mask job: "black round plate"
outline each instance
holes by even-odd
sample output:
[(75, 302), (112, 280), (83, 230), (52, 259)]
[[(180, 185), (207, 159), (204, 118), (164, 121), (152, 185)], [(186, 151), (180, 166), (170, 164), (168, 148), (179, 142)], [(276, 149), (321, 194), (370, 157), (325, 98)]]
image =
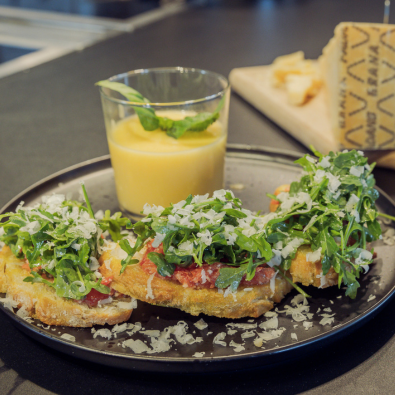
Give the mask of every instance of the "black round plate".
[[(279, 328), (286, 328), (281, 337), (263, 342), (263, 347), (257, 347), (253, 341), (257, 336), (256, 332), (265, 332), (259, 326), (269, 318), (229, 320), (206, 316), (195, 317), (175, 309), (153, 306), (140, 301), (129, 320), (130, 324), (140, 323), (145, 330), (162, 330), (183, 320), (186, 324), (189, 332), (194, 338), (202, 337), (201, 343), (185, 344), (174, 341), (170, 350), (162, 353), (136, 354), (122, 343), (128, 339), (139, 339), (149, 346), (149, 337), (141, 333), (129, 334), (125, 331), (111, 336), (110, 340), (94, 335), (90, 328), (47, 327), (38, 321), (28, 322), (0, 304), (0, 308), (18, 328), (33, 338), (59, 351), (94, 362), (116, 367), (156, 372), (177, 372), (184, 373), (225, 371), (255, 367), (282, 362), (306, 353), (355, 329), (376, 313), (394, 293), (395, 281), (394, 260), (395, 248), (380, 241), (374, 244), (378, 257), (368, 273), (361, 278), (361, 287), (355, 300), (344, 297), (344, 290), (333, 287), (323, 290), (310, 287), (307, 291), (313, 297), (309, 301), (312, 327), (306, 330), (301, 322), (294, 321), (290, 315), (279, 313)], [(229, 145), (226, 159), (226, 188), (231, 189), (243, 202), (245, 207), (251, 210), (266, 210), (270, 201), (265, 192), (273, 192), (279, 184), (290, 183), (300, 176), (300, 168), (292, 162), (301, 155), (295, 153), (241, 145)], [(55, 193), (72, 194), (72, 199), (80, 198), (80, 182), (84, 180), (94, 210), (109, 209), (113, 212), (118, 211), (113, 175), (109, 156), (104, 156), (66, 169), (47, 178), (27, 189), (2, 208), (0, 212), (14, 211), (21, 200), (30, 205), (40, 201), (42, 195)], [(390, 198), (380, 191), (380, 197), (376, 203), (380, 211), (395, 215), (395, 207)], [(282, 312), (297, 294), (294, 290), (276, 308)], [(321, 325), (322, 314), (334, 314), (334, 322), (329, 325)], [(213, 343), (215, 336), (224, 331), (226, 346)], [(202, 318), (208, 324), (207, 328), (200, 330), (193, 325)], [(250, 329), (235, 328), (234, 324), (249, 324)], [(65, 334), (73, 335), (76, 341), (70, 341), (61, 336)], [(252, 333), (251, 337), (245, 337), (247, 332)], [(243, 349), (234, 344), (243, 344)]]

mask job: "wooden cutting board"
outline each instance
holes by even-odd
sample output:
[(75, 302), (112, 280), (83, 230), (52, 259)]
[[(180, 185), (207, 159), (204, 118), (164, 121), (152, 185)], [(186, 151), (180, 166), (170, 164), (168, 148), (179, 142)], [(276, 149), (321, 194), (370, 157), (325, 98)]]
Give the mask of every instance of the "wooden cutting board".
[[(312, 145), (318, 150), (326, 154), (330, 151), (337, 151), (339, 146), (334, 137), (330, 127), (329, 117), (327, 111), (324, 89), (321, 89), (317, 96), (313, 98), (303, 106), (295, 106), (288, 103), (285, 90), (277, 88), (271, 86), (269, 78), (270, 66), (257, 66), (259, 67), (238, 68), (231, 71), (229, 78), (233, 90), (307, 147)], [(390, 151), (370, 151), (366, 153), (370, 161), (376, 161), (378, 166), (395, 169), (395, 151)]]

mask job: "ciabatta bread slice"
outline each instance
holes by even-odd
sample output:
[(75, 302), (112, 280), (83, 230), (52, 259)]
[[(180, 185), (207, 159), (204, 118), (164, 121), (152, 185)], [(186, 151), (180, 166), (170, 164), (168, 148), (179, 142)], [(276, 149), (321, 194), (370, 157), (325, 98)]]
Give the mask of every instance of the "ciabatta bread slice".
[[(113, 276), (112, 286), (115, 290), (151, 304), (170, 307), (174, 307), (196, 316), (201, 313), (212, 316), (228, 318), (256, 317), (260, 316), (273, 308), (274, 304), (280, 302), (286, 294), (292, 290), (292, 285), (278, 275), (275, 279), (273, 291), (269, 284), (252, 286), (239, 286), (237, 292), (226, 294), (217, 288), (205, 289), (185, 288), (179, 283), (148, 274), (137, 264), (128, 266), (120, 275), (122, 255), (124, 254), (119, 246), (113, 249), (105, 252), (99, 260), (101, 264), (100, 271), (104, 277)], [(143, 249), (139, 255), (140, 260)]]
[(132, 312), (135, 302), (129, 297), (125, 297), (115, 298), (111, 303), (96, 307), (90, 307), (86, 304), (57, 296), (55, 290), (45, 284), (39, 283), (32, 283), (22, 281), (29, 275), (28, 271), (22, 268), (24, 262), (14, 256), (9, 247), (5, 246), (0, 253), (0, 286), (1, 292), (7, 292), (6, 298), (26, 315), (39, 320), (48, 325), (55, 325), (77, 327), (90, 327), (94, 325), (102, 325), (107, 324), (112, 325), (120, 323), (128, 320)]

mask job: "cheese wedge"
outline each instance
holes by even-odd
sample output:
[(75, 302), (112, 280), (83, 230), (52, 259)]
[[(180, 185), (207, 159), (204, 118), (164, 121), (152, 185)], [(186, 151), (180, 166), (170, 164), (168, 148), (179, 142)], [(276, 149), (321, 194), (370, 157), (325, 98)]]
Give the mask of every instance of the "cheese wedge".
[(323, 54), (320, 58), (320, 66), (326, 91), (331, 127), (342, 148), (371, 149), (395, 149), (395, 25), (343, 22), (336, 26), (334, 36), (323, 50)]

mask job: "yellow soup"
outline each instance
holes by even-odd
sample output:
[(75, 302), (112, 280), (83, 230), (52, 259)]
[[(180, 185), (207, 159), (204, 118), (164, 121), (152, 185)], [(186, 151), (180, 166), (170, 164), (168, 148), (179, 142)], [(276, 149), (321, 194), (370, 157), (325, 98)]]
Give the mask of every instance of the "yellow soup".
[[(114, 171), (118, 198), (121, 208), (133, 213), (140, 213), (146, 203), (160, 205), (164, 207), (182, 200), (189, 195), (210, 193), (223, 187), (224, 159), (226, 148), (226, 132), (218, 121), (202, 132), (187, 132), (178, 139), (171, 138), (164, 132), (160, 130), (149, 132), (145, 131), (139, 122), (138, 117), (134, 116), (119, 122), (108, 135), (108, 141), (112, 164)], [(168, 111), (159, 114), (175, 120), (182, 119), (189, 114), (173, 111)]]

